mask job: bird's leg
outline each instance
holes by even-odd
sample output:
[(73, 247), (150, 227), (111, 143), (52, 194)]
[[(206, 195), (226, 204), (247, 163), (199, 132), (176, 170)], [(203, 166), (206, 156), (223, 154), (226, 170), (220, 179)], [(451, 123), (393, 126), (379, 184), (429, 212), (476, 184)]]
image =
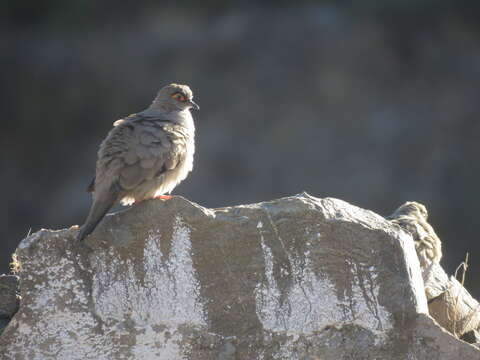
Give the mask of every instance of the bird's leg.
[(164, 200), (169, 200), (174, 196), (169, 195), (159, 195), (154, 198), (156, 199)]

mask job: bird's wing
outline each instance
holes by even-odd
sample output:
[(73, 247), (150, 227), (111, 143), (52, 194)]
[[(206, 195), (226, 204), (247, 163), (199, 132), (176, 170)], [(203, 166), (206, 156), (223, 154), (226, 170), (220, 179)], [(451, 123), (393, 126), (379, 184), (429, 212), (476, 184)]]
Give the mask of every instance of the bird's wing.
[(186, 146), (181, 128), (169, 122), (158, 118), (137, 115), (131, 116), (122, 122), (117, 121), (115, 126), (101, 145), (98, 156), (97, 169), (95, 188), (98, 188), (100, 183), (117, 184), (120, 190), (128, 191), (138, 186), (143, 182), (158, 176), (167, 170), (175, 168), (185, 154)]
[(114, 126), (100, 146), (94, 181), (88, 188), (93, 191), (93, 203), (86, 221), (79, 232), (77, 238), (81, 241), (92, 232), (107, 212), (124, 193), (135, 188), (144, 182), (150, 180), (168, 170), (174, 169), (185, 156), (187, 136), (186, 130), (182, 127), (163, 120), (159, 118), (144, 116), (137, 114), (115, 122)]

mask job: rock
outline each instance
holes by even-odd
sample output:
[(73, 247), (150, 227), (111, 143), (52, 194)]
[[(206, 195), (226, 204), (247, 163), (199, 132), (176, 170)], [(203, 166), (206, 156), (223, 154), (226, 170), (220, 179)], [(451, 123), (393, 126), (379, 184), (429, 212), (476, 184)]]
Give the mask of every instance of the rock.
[(427, 301), (429, 301), (439, 297), (441, 295), (446, 292), (449, 286), (450, 279), (440, 264), (433, 263), (423, 269), (422, 268), (422, 273)]
[(465, 341), (472, 343), (476, 343), (475, 330), (480, 329), (480, 305), (454, 276), (448, 276), (439, 263), (431, 263), (421, 269), (423, 278), (426, 297), (428, 302), (429, 314), (441, 327)]
[(18, 277), (13, 275), (0, 275), (0, 318), (10, 318), (14, 315), (18, 308), (19, 304), (19, 299), (17, 294), (18, 282)]
[(412, 238), (380, 216), (336, 199), (319, 199), (303, 194), (269, 202), (218, 209), (206, 209), (177, 196), (166, 202), (157, 200), (145, 201), (129, 209), (106, 217), (95, 232), (82, 245), (74, 241), (77, 229), (54, 231), (42, 230), (24, 239), (16, 250), (21, 266), (21, 307), (0, 338), (0, 350), (9, 359), (187, 359), (195, 360), (227, 359), (437, 359), (480, 358), (479, 350), (446, 333), (429, 317), (421, 273)]
[[(443, 274), (441, 274), (441, 268), (434, 268), (437, 275), (435, 281), (426, 282), (430, 289), (434, 288), (434, 284), (437, 288), (445, 287), (445, 291), (428, 301), (430, 315), (444, 328), (459, 337), (473, 330), (480, 328), (480, 305), (458, 281), (452, 275), (445, 283)], [(430, 276), (429, 280), (435, 279)]]

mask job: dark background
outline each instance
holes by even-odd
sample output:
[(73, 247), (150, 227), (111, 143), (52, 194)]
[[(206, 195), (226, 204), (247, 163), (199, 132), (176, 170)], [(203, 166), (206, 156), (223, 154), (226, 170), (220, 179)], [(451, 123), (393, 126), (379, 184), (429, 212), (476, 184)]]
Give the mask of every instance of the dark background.
[(451, 274), (467, 252), (471, 254), (466, 286), (480, 298), (480, 257), (478, 253), (479, 176), (480, 12), (480, 1), (405, 0), (363, 1), (264, 1), (207, 1), (176, 2), (146, 1), (1, 1), (0, 6), (0, 43), (1, 175), (0, 182), (4, 204), (0, 216), (0, 271), (7, 272), (10, 256), (23, 236), (42, 227), (60, 228), (82, 223), (91, 201), (85, 189), (93, 175), (97, 148), (114, 120), (147, 107), (160, 87), (172, 81), (190, 84), (202, 109), (195, 115), (197, 127), (197, 152), (194, 172), (174, 191), (208, 208), (261, 201), (306, 191), (318, 197), (336, 197), (387, 216), (406, 200), (417, 200), (428, 206), (431, 222), (445, 245), (442, 263)]

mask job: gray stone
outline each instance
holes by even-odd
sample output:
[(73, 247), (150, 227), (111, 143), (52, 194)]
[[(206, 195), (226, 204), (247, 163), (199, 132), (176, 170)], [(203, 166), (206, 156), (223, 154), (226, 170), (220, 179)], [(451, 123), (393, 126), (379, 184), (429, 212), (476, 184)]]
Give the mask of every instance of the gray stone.
[(439, 264), (433, 264), (422, 270), (429, 310), (429, 313), (442, 327), (458, 337), (464, 339), (463, 335), (472, 331), (480, 328), (480, 305), (477, 300), (473, 298), (464, 286), (452, 276), (447, 275)]
[(19, 305), (19, 298), (17, 294), (18, 286), (18, 277), (14, 275), (0, 275), (0, 318), (9, 318), (13, 316), (17, 310)]
[(269, 202), (218, 209), (205, 209), (178, 196), (166, 202), (158, 200), (145, 201), (129, 209), (106, 217), (96, 231), (82, 244), (74, 241), (78, 229), (54, 231), (42, 230), (24, 239), (16, 250), (21, 266), (21, 307), (0, 338), (0, 351), (9, 359), (189, 359), (193, 360), (228, 359), (308, 359), (480, 359), (480, 352), (474, 347), (455, 338), (443, 330), (429, 317), (421, 273), (412, 238), (380, 216), (336, 199), (319, 199), (303, 194)]

